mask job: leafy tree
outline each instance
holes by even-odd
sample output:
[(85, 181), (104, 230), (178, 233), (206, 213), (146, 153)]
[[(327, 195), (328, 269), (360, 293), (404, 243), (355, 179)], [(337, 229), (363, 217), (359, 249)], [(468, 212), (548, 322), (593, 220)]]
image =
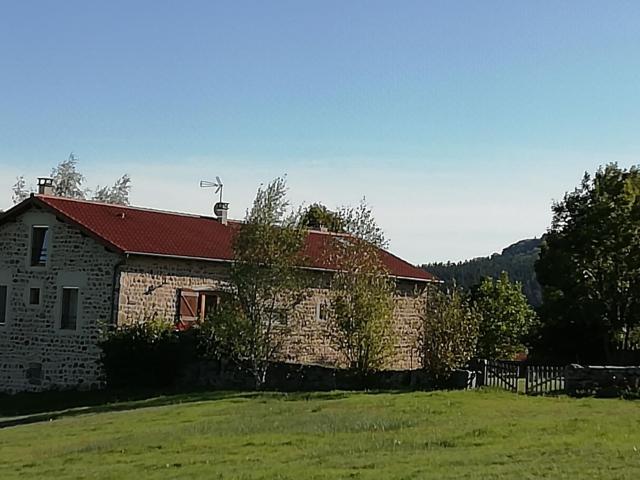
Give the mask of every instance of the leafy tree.
[(131, 180), (128, 174), (125, 174), (115, 182), (113, 186), (109, 187), (107, 186), (97, 187), (92, 197), (93, 200), (100, 201), (106, 203), (124, 205), (129, 205), (129, 195), (131, 187)]
[(15, 183), (12, 188), (13, 193), (12, 200), (14, 204), (20, 203), (29, 197), (29, 192), (26, 187), (26, 182), (24, 176), (18, 176)]
[(389, 242), (386, 238), (382, 229), (376, 222), (371, 209), (367, 203), (364, 197), (356, 207), (346, 206), (348, 207), (341, 207), (337, 213), (344, 231), (353, 237), (363, 240), (369, 244), (381, 248), (386, 248)]
[(479, 331), (480, 315), (469, 303), (466, 295), (459, 288), (453, 288), (446, 292), (434, 287), (430, 287), (425, 298), (419, 299), (422, 324), (422, 330), (419, 342), (423, 368), (435, 377), (437, 382), (446, 381), (450, 376), (452, 371), (464, 365), (475, 355)]
[(233, 247), (236, 260), (231, 268), (230, 282), (233, 288), (233, 295), (228, 304), (214, 320), (218, 325), (216, 332), (222, 349), (242, 365), (246, 366), (254, 377), (257, 389), (265, 383), (268, 365), (279, 357), (283, 343), (290, 330), (290, 324), (297, 314), (296, 308), (307, 296), (307, 280), (305, 272), (298, 267), (305, 262), (302, 255), (306, 234), (300, 226), (299, 215), (288, 213), (289, 203), (286, 198), (286, 181), (282, 178), (277, 178), (266, 187), (259, 189), (251, 209), (247, 212), (245, 223), (241, 225), (234, 239)]
[(54, 190), (54, 195), (71, 198), (84, 199), (87, 191), (81, 187), (86, 178), (77, 170), (78, 159), (72, 152), (68, 159), (58, 164), (51, 172), (51, 176), (53, 180)]
[(631, 346), (634, 329), (640, 324), (640, 170), (636, 165), (627, 170), (614, 163), (599, 168), (593, 178), (586, 172), (580, 185), (574, 191), (566, 193), (562, 201), (554, 203), (552, 224), (545, 238), (540, 258), (535, 267), (544, 291), (543, 325), (539, 345), (539, 350), (554, 349), (556, 353), (582, 361), (612, 361), (616, 351), (625, 351)]
[(497, 280), (486, 278), (472, 292), (473, 303), (481, 317), (477, 352), (480, 357), (491, 359), (511, 359), (518, 353), (525, 350), (524, 341), (536, 322), (536, 313), (528, 303), (522, 292), (520, 284), (511, 282), (507, 273), (503, 272)]
[(317, 230), (325, 229), (330, 232), (339, 233), (344, 232), (344, 227), (341, 216), (336, 212), (331, 211), (325, 206), (319, 203), (315, 203), (308, 207), (303, 214), (301, 221), (302, 226), (310, 229)]
[(358, 207), (341, 210), (341, 220), (350, 234), (334, 236), (333, 253), (332, 260), (337, 269), (331, 281), (330, 322), (332, 337), (337, 348), (345, 357), (351, 369), (363, 375), (383, 367), (387, 358), (393, 347), (393, 318), (395, 283), (382, 263), (379, 254), (378, 246), (385, 243), (384, 236), (380, 228), (376, 224), (370, 209), (363, 200)]

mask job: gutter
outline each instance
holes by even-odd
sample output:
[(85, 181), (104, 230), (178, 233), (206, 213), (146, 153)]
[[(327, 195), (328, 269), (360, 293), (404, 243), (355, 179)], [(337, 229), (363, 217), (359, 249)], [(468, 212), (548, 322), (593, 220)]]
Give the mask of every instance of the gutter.
[[(202, 261), (216, 263), (224, 263), (231, 264), (236, 262), (234, 260), (192, 256), (188, 256), (139, 252), (128, 251), (124, 253), (128, 256), (131, 255), (147, 257), (154, 257), (187, 260), (198, 261)], [(416, 282), (431, 283), (445, 283), (441, 280), (437, 279), (426, 279), (411, 277), (390, 275), (390, 277), (400, 280), (404, 280)], [(303, 266), (302, 269), (307, 270), (332, 273), (334, 273), (338, 270), (326, 268)]]

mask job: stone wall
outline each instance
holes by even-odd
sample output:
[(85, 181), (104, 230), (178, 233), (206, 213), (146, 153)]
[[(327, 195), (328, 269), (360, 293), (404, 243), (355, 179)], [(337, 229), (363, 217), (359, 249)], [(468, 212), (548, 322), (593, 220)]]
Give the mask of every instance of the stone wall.
[(609, 397), (613, 397), (622, 396), (630, 394), (640, 394), (640, 366), (585, 366), (574, 364), (565, 367), (565, 391), (570, 395), (576, 396), (593, 395)]
[[(110, 322), (114, 268), (119, 259), (118, 255), (106, 251), (104, 247), (75, 228), (57, 220), (54, 215), (33, 208), (15, 219), (0, 226), (0, 284), (8, 285), (8, 314), (5, 324), (0, 326), (0, 391), (36, 391), (59, 387), (92, 387), (98, 383), (99, 373), (96, 361), (99, 356), (97, 344), (100, 324)], [(30, 231), (33, 225), (48, 226), (51, 235), (47, 267), (31, 267), (29, 260)], [(62, 286), (79, 288), (79, 312), (77, 329), (72, 331), (59, 329)], [(40, 288), (40, 304), (29, 305), (28, 293), (30, 288)]]
[(130, 256), (120, 268), (118, 292), (117, 321), (118, 325), (155, 319), (176, 320), (177, 313), (178, 291), (182, 289), (190, 289), (206, 291), (223, 291), (228, 289), (229, 264), (225, 263), (174, 259), (160, 257)]
[[(173, 320), (177, 318), (178, 304), (178, 293), (180, 289), (191, 289), (205, 291), (224, 291), (227, 287), (229, 264), (153, 257), (131, 256), (121, 268), (119, 294), (118, 323), (122, 324), (159, 318)], [(344, 366), (344, 359), (333, 347), (329, 337), (327, 321), (317, 317), (319, 304), (328, 300), (326, 288), (315, 288), (310, 296), (299, 306), (291, 326), (291, 331), (284, 346), (281, 360), (294, 363), (334, 366)], [(395, 319), (395, 331), (396, 347), (394, 356), (388, 360), (387, 369), (410, 369), (419, 367), (420, 363), (416, 347), (420, 323), (414, 299), (422, 292), (416, 292), (412, 282), (401, 282), (396, 298)], [(314, 285), (324, 286), (328, 284), (326, 274), (315, 273)]]

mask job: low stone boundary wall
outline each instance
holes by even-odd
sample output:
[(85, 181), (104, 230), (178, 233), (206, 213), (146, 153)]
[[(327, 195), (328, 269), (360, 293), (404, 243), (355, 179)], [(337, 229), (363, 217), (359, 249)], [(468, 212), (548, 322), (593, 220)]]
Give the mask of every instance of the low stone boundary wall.
[[(363, 378), (348, 370), (321, 366), (284, 363), (275, 363), (268, 370), (264, 389), (282, 391), (318, 391), (374, 389), (406, 390), (410, 389), (429, 390), (436, 388), (433, 378), (422, 370), (393, 370), (377, 372)], [(246, 371), (240, 370), (230, 363), (219, 361), (202, 361), (191, 364), (183, 370), (178, 381), (178, 387), (244, 390), (254, 388), (254, 380)], [(458, 389), (475, 388), (475, 372), (464, 370), (455, 370), (446, 388)]]
[(638, 395), (640, 392), (640, 366), (584, 366), (573, 364), (567, 366), (565, 370), (565, 390), (568, 395), (577, 396), (593, 395), (605, 397), (616, 397), (631, 394)]

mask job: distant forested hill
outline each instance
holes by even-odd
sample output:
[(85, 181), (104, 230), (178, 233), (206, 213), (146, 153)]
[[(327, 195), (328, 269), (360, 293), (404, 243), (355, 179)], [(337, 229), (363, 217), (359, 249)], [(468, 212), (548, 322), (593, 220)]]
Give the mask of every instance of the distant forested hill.
[(451, 283), (455, 280), (456, 284), (466, 289), (478, 284), (486, 276), (497, 278), (502, 271), (507, 271), (511, 280), (520, 282), (523, 287), (523, 292), (533, 306), (538, 306), (542, 303), (541, 288), (537, 281), (534, 268), (534, 264), (539, 255), (541, 239), (534, 238), (522, 240), (504, 249), (500, 254), (496, 253), (488, 257), (482, 257), (456, 263), (438, 263), (426, 264), (422, 267), (447, 283)]

